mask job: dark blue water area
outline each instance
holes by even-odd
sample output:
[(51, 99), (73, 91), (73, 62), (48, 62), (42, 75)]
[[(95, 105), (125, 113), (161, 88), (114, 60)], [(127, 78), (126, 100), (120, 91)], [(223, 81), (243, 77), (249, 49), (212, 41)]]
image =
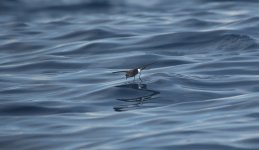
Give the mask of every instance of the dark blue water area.
[[(0, 7), (0, 150), (48, 150), (52, 149), (73, 150), (85, 149), (126, 150), (155, 150), (159, 149), (166, 150), (176, 149), (185, 150), (259, 150), (259, 8), (259, 0), (185, 0), (74, 0), (1, 0)], [(141, 73), (142, 82), (137, 74), (135, 78), (125, 78), (125, 72), (118, 73), (114, 72), (137, 68), (150, 63)]]

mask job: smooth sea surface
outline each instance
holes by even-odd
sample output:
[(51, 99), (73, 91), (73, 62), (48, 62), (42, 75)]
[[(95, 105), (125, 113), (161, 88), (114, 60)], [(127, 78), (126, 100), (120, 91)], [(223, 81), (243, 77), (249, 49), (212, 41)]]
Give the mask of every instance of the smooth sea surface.
[[(259, 1), (253, 0), (74, 0), (1, 0), (0, 7), (0, 150), (182, 150), (259, 150)], [(142, 71), (141, 79), (125, 78), (125, 74), (113, 72), (140, 67), (150, 63), (154, 63)]]

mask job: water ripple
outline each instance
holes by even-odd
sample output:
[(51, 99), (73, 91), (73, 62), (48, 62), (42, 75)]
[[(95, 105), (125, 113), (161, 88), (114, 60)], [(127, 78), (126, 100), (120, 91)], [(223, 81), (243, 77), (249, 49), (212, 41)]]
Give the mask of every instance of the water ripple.
[[(252, 0), (248, 1), (242, 0), (234, 1), (226, 0), (195, 0), (191, 1), (169, 0), (125, 0), (121, 1), (107, 0), (83, 0), (71, 1), (59, 0), (55, 1), (49, 0), (3, 0), (0, 4), (0, 25), (1, 29), (0, 38), (0, 120), (0, 141), (1, 149), (19, 149), (23, 150), (34, 149), (130, 149), (211, 149), (256, 150), (259, 146), (259, 137), (257, 133), (259, 122), (258, 100), (259, 96), (259, 79), (258, 42), (259, 38), (258, 15), (259, 2)], [(141, 72), (141, 81), (138, 77), (125, 79), (125, 72), (115, 74), (114, 72), (137, 68), (150, 63), (154, 63)]]

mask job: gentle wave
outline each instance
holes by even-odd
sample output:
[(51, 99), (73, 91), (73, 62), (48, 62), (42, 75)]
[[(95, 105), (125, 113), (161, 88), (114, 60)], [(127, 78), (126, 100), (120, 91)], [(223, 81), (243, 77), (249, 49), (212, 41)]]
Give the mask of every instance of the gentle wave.
[[(257, 133), (259, 124), (258, 99), (259, 78), (258, 43), (259, 38), (258, 17), (258, 1), (200, 0), (189, 1), (171, 0), (160, 1), (154, 0), (108, 0), (104, 1), (88, 0), (67, 1), (63, 0), (54, 1), (46, 0), (17, 0), (13, 1), (3, 0), (0, 4), (0, 25), (1, 29), (0, 38), (0, 120), (0, 141), (1, 149), (79, 149), (231, 149), (235, 150), (258, 149), (259, 137)], [(125, 73), (113, 73), (139, 67), (153, 63), (143, 70), (140, 77), (126, 79)]]

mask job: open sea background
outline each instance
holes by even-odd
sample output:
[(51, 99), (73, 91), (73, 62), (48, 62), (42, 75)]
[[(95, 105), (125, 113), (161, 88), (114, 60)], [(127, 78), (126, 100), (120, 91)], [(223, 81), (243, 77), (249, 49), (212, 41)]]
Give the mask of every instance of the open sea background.
[[(1, 0), (0, 7), (0, 150), (86, 150), (90, 149), (107, 150), (160, 150), (259, 150), (259, 1), (253, 0), (118, 0)], [(132, 78), (125, 80), (124, 74), (115, 74), (111, 72), (138, 67), (153, 62), (157, 62), (142, 72), (142, 81)]]

